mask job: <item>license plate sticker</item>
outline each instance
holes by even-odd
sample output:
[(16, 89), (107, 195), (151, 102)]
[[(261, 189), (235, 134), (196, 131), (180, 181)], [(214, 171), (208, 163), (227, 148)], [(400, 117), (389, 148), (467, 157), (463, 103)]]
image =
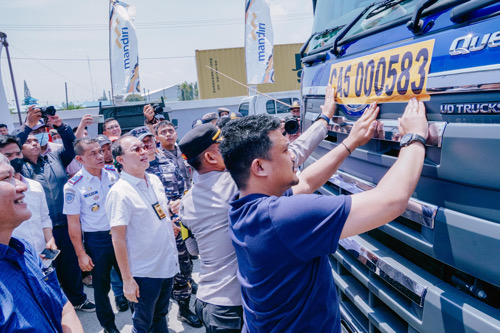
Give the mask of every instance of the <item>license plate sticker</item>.
[(424, 101), (431, 99), (426, 90), (426, 85), (430, 67), (435, 39), (433, 39), (361, 57), (331, 65), (329, 84), (337, 89), (337, 96), (336, 101), (341, 104), (366, 104), (376, 101), (380, 103), (385, 102), (405, 102), (414, 97)]

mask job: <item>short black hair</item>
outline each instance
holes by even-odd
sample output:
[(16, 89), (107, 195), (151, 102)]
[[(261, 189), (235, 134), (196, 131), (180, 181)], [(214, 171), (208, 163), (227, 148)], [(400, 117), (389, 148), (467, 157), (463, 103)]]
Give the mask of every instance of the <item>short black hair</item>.
[(5, 124), (1, 123), (0, 126), (0, 128), (7, 128), (9, 127)]
[(222, 132), (223, 139), (219, 147), (225, 163), (226, 167), (239, 189), (244, 189), (250, 174), (250, 168), (254, 159), (259, 158), (270, 159), (269, 152), (272, 146), (272, 142), (268, 136), (270, 132), (279, 128), (281, 122), (278, 118), (266, 115), (259, 115), (244, 117), (230, 122), (225, 126)]
[(107, 126), (108, 123), (112, 121), (117, 121), (118, 123), (119, 124), (118, 120), (112, 117), (108, 117), (110, 118), (106, 118), (104, 121), (103, 126), (104, 130), (106, 130)]
[(14, 144), (18, 145), (18, 146), (21, 150), (22, 148), (19, 141), (17, 137), (12, 135), (0, 135), (0, 149), (10, 144)]
[(187, 163), (197, 171), (199, 171), (200, 168), (202, 163), (202, 159), (204, 155), (205, 154), (200, 154), (192, 158), (187, 160)]
[(155, 130), (155, 135), (158, 135), (158, 129), (161, 127), (167, 126), (171, 126), (176, 130), (175, 126), (171, 121), (167, 120), (163, 120), (156, 124), (154, 128)]
[(94, 138), (86, 137), (82, 137), (84, 138), (77, 139), (73, 144), (76, 156), (77, 155), (84, 155), (85, 151), (85, 149), (83, 146), (83, 144), (87, 144), (86, 145), (94, 143), (98, 143), (98, 141)]
[(124, 153), (124, 151), (121, 145), (121, 141), (125, 138), (127, 137), (131, 137), (131, 136), (127, 134), (120, 137), (112, 143), (111, 148), (112, 154), (114, 159), (116, 160), (117, 157), (123, 155)]

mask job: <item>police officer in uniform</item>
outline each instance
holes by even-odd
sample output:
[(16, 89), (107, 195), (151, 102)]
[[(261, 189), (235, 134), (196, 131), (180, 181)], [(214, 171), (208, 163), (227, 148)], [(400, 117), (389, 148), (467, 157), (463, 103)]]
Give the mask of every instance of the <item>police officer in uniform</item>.
[[(101, 147), (96, 139), (86, 137), (75, 141), (76, 160), (83, 165), (82, 169), (64, 185), (64, 213), (68, 217), (70, 237), (78, 257), (78, 262), (82, 271), (93, 271), (93, 283), (97, 317), (105, 332), (118, 332), (114, 321), (115, 317), (108, 296), (110, 289), (110, 271), (113, 266), (118, 273), (119, 269), (113, 247), (110, 231), (110, 225), (104, 209), (105, 200), (111, 186), (118, 180), (116, 176), (104, 169), (104, 159)], [(82, 231), (85, 244), (85, 249), (82, 242)]]
[(169, 212), (171, 217), (174, 222), (174, 233), (176, 237), (176, 244), (179, 257), (180, 273), (175, 275), (172, 293), (172, 297), (179, 305), (178, 319), (194, 327), (202, 327), (202, 323), (194, 313), (190, 310), (189, 305), (194, 283), (191, 278), (193, 265), (180, 231), (180, 224), (176, 219), (180, 203), (180, 199), (184, 193), (184, 178), (176, 164), (161, 151), (156, 150), (156, 144), (155, 137), (146, 126), (133, 129), (129, 134), (138, 138), (148, 149), (149, 167), (146, 172), (154, 174), (159, 177), (162, 182), (165, 189), (165, 193), (169, 201)]

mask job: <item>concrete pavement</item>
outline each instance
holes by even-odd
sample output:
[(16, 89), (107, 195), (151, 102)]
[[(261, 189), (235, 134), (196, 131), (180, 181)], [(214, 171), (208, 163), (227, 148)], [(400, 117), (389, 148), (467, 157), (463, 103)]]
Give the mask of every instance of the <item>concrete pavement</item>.
[[(171, 300), (168, 318), (169, 333), (176, 333), (180, 332), (193, 333), (200, 333), (205, 332), (205, 328), (194, 328), (177, 320), (178, 306), (176, 302), (172, 301)], [(112, 292), (110, 292), (110, 300), (116, 316), (115, 323), (120, 331), (126, 333), (131, 332), (132, 328), (131, 311), (121, 312), (117, 312), (114, 302), (114, 296)], [(78, 316), (86, 333), (102, 333), (103, 331), (102, 327), (100, 326), (95, 313), (88, 313), (80, 311), (76, 311)], [(199, 260), (194, 260), (193, 274), (193, 278), (197, 283), (199, 279), (198, 273), (199, 271)], [(94, 301), (94, 292), (92, 288), (85, 287), (85, 292), (88, 296), (90, 300)], [(194, 313), (194, 294), (191, 300), (191, 309)]]

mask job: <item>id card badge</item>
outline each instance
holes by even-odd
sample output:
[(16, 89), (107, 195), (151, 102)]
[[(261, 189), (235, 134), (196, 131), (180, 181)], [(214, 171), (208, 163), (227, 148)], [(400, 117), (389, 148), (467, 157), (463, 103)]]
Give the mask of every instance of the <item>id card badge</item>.
[(157, 215), (160, 220), (164, 219), (166, 216), (166, 215), (161, 206), (159, 203), (159, 202), (156, 203), (152, 205), (152, 206), (155, 211)]

